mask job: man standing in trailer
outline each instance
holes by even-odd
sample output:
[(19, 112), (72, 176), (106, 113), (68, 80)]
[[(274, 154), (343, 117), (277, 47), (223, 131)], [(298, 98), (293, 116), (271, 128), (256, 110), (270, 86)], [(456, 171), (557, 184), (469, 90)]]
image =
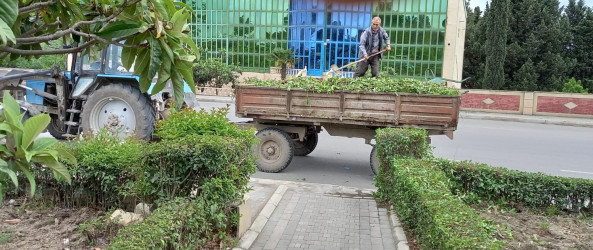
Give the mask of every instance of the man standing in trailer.
[(385, 51), (390, 51), (391, 50), (389, 37), (386, 31), (381, 26), (381, 19), (377, 16), (372, 19), (371, 26), (363, 31), (360, 38), (359, 51), (359, 58), (364, 60), (358, 63), (357, 71), (353, 77), (362, 77), (367, 71), (370, 63), (372, 77), (377, 77), (379, 74), (380, 60), (382, 57), (382, 52), (375, 55), (372, 54), (379, 52), (383, 47), (383, 43), (385, 43)]

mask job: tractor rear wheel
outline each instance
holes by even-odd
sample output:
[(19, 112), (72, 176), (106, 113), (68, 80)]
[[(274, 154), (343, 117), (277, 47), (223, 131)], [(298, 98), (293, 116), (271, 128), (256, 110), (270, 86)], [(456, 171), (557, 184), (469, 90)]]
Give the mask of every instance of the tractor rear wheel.
[(256, 157), (257, 155), (256, 165), (259, 170), (263, 172), (277, 173), (285, 169), (290, 163), (294, 154), (294, 147), (293, 142), (289, 135), (284, 131), (280, 129), (272, 127), (269, 127), (257, 132), (256, 136), (260, 141), (256, 149)]
[(305, 156), (309, 154), (316, 148), (318, 141), (318, 133), (313, 129), (308, 129), (302, 142), (297, 140), (293, 141), (294, 147), (294, 155), (297, 156)]
[(379, 173), (380, 163), (380, 162), (377, 155), (377, 150), (376, 145), (374, 145), (371, 151), (370, 156), (370, 166), (372, 171), (374, 175), (377, 175)]
[(84, 133), (94, 132), (94, 133), (102, 129), (106, 129), (116, 133), (121, 139), (135, 134), (138, 138), (150, 140), (154, 131), (155, 121), (155, 112), (150, 97), (142, 93), (138, 88), (125, 84), (110, 84), (96, 90), (90, 95), (83, 108), (81, 120)]

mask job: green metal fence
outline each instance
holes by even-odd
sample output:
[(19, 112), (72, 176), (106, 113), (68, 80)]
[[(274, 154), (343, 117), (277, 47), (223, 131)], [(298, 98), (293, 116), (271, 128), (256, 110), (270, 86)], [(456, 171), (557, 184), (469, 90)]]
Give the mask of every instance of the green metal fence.
[[(295, 29), (291, 29), (291, 7), (296, 1), (284, 0), (185, 0), (187, 4), (195, 10), (191, 24), (192, 36), (202, 51), (202, 58), (220, 58), (223, 62), (240, 66), (246, 71), (261, 72), (268, 72), (272, 62), (266, 61), (264, 56), (277, 47), (289, 48), (291, 34)], [(384, 27), (391, 37), (392, 51), (386, 54), (382, 63), (383, 70), (389, 71), (401, 76), (416, 77), (432, 76), (441, 74), (443, 62), (445, 29), (448, 0), (381, 0), (371, 2), (371, 16), (381, 16)], [(311, 0), (316, 5), (323, 4), (327, 6), (334, 3), (329, 0)], [(314, 21), (314, 25), (325, 27), (333, 20)], [(347, 62), (341, 61), (337, 64), (344, 64)], [(301, 4), (308, 0), (300, 0)], [(349, 1), (358, 5), (357, 1)], [(331, 62), (333, 58), (326, 58)]]

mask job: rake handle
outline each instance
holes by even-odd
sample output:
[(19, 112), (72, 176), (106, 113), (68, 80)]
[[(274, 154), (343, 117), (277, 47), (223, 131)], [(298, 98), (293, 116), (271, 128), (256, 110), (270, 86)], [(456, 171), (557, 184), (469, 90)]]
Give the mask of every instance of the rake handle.
[[(367, 60), (368, 59), (363, 58), (358, 60), (347, 64), (334, 70), (333, 69), (328, 72), (329, 73), (338, 71), (349, 66), (359, 62)], [(386, 49), (383, 49), (383, 50), (373, 53), (367, 57), (369, 57), (369, 58), (373, 56), (377, 55), (386, 51)]]

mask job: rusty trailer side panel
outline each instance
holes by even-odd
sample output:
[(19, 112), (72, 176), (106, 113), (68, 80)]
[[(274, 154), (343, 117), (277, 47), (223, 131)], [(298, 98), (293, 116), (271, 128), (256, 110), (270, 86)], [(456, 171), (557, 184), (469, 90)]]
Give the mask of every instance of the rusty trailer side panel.
[(415, 127), (446, 130), (451, 131), (455, 130), (457, 126), (460, 104), (460, 96), (425, 95), (407, 94), (355, 92), (317, 93), (296, 89), (291, 90), (243, 85), (236, 89), (236, 115), (239, 117), (282, 122), (292, 122), (324, 124), (354, 125), (376, 127)]

